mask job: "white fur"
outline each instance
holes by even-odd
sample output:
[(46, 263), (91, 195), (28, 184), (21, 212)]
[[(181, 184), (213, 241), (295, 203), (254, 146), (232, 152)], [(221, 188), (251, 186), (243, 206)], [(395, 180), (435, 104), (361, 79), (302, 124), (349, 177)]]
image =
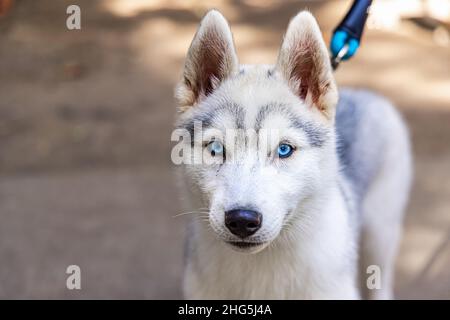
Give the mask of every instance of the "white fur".
[[(286, 128), (287, 116), (282, 113), (269, 116), (263, 124), (264, 129), (278, 129), (281, 136), (289, 139), (298, 149), (289, 159), (262, 159), (257, 156), (258, 149), (243, 148), (243, 138), (238, 138), (237, 148), (223, 166), (213, 163), (209, 165), (186, 165), (183, 169), (183, 189), (186, 209), (191, 210), (207, 208), (209, 220), (195, 219), (191, 222), (184, 283), (185, 297), (192, 299), (360, 299), (358, 284), (358, 240), (357, 224), (349, 218), (352, 207), (351, 187), (340, 172), (334, 129), (334, 117), (337, 94), (323, 41), (314, 18), (304, 11), (292, 20), (283, 44), (278, 62), (275, 66), (244, 66), (242, 74), (232, 68), (226, 72), (224, 78), (214, 78), (214, 92), (210, 95), (194, 92), (196, 88), (183, 80), (178, 87), (177, 96), (183, 111), (179, 116), (178, 123), (182, 123), (200, 114), (206, 114), (212, 107), (223, 105), (230, 101), (245, 108), (245, 127), (253, 128), (260, 107), (274, 101), (287, 106), (296, 117), (328, 132), (328, 139), (318, 148), (310, 147), (306, 132)], [(388, 198), (391, 210), (383, 210), (386, 215), (392, 214), (395, 226), (399, 225), (407, 195), (398, 200), (393, 194), (410, 183), (404, 180), (409, 168), (390, 180), (387, 167), (379, 174), (364, 202), (364, 245), (369, 247), (370, 257), (390, 272), (395, 250), (391, 250), (387, 258), (379, 256), (388, 244), (378, 245), (379, 236), (369, 235), (379, 230), (384, 214), (378, 215), (375, 204)], [(240, 251), (225, 242), (238, 240), (224, 225), (224, 211), (246, 206), (257, 208), (263, 215), (263, 226), (250, 240), (264, 243), (258, 247)], [(305, 47), (319, 50), (310, 61), (317, 64), (311, 81), (316, 81), (319, 96), (313, 98), (309, 90), (305, 99), (300, 99), (296, 88), (304, 79), (290, 79), (293, 68), (286, 55), (294, 55), (299, 46), (293, 45), (292, 41), (305, 41)], [(237, 61), (231, 37), (225, 20), (218, 12), (214, 11), (205, 17), (190, 49), (186, 63), (190, 81), (199, 77), (195, 68), (197, 53), (209, 48), (196, 46), (205, 26), (221, 30), (226, 35), (219, 38), (227, 40), (226, 48), (233, 48), (231, 55), (226, 61)], [(213, 127), (217, 132), (235, 126), (235, 117), (225, 112), (218, 111), (219, 124)], [(393, 147), (384, 160), (389, 167), (398, 150)], [(212, 128), (206, 130), (202, 138), (206, 143), (212, 135)], [(396, 240), (399, 234), (393, 226), (390, 240)], [(269, 149), (275, 150), (280, 140), (275, 140)], [(391, 285), (390, 278), (383, 283), (387, 286)], [(268, 69), (273, 70), (273, 76), (268, 76)], [(394, 127), (400, 127), (394, 118)], [(391, 296), (387, 293), (381, 297)]]
[[(394, 284), (395, 259), (402, 232), (404, 211), (407, 204), (412, 178), (412, 161), (407, 129), (398, 115), (387, 101), (378, 101), (377, 105), (368, 105), (369, 108), (376, 108), (376, 113), (384, 116), (379, 121), (383, 123), (385, 130), (389, 131), (390, 143), (385, 151), (381, 168), (371, 185), (364, 200), (362, 211), (363, 216), (361, 228), (360, 263), (363, 283), (361, 285), (365, 298), (372, 299), (390, 299), (394, 298), (393, 288)], [(376, 290), (366, 290), (364, 273), (369, 265), (377, 265), (382, 269), (381, 279), (381, 288)]]

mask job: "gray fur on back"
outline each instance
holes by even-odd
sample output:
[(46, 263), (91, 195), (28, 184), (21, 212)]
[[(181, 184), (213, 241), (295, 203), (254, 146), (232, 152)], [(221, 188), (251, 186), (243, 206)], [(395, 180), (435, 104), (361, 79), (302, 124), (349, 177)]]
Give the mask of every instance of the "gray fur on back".
[(352, 187), (356, 203), (358, 210), (370, 185), (381, 165), (388, 141), (389, 129), (383, 119), (391, 114), (393, 109), (388, 101), (373, 93), (365, 90), (345, 89), (340, 91), (340, 96), (337, 108), (336, 119), (337, 147), (342, 172), (349, 181)]

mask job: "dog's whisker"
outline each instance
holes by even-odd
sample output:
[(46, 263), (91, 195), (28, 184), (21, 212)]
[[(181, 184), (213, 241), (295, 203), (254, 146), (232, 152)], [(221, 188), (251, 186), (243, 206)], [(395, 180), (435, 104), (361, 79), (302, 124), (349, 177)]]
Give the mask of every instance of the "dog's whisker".
[(173, 216), (173, 218), (174, 218), (186, 215), (195, 214), (204, 214), (209, 213), (209, 211), (205, 211), (197, 210), (198, 211), (193, 211), (183, 212), (179, 214)]

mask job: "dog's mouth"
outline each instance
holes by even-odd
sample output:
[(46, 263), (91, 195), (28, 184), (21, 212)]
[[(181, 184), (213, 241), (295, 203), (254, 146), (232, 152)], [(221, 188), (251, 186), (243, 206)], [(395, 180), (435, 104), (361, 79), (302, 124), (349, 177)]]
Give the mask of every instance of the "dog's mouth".
[(261, 251), (267, 244), (267, 242), (256, 242), (236, 241), (227, 241), (226, 243), (228, 244), (234, 249), (241, 252), (248, 252), (255, 253)]

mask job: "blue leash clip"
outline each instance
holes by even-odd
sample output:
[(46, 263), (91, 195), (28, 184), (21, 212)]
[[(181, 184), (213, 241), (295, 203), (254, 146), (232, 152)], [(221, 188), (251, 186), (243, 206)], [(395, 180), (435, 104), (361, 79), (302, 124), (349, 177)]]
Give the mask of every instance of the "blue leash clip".
[(332, 54), (331, 63), (334, 71), (342, 60), (346, 60), (352, 57), (358, 49), (368, 14), (369, 8), (373, 0), (355, 0), (345, 17), (335, 29), (333, 35), (330, 46)]

